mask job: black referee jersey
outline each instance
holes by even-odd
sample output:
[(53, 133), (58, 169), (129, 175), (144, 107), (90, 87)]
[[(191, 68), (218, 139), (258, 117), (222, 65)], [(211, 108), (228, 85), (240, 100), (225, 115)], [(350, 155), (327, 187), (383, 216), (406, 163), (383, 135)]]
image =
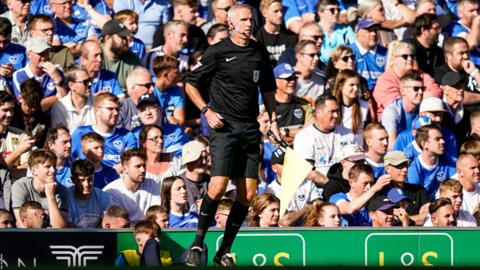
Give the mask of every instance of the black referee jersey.
[[(251, 122), (255, 121), (258, 114), (258, 89), (263, 93), (276, 91), (276, 84), (273, 71), (270, 65), (269, 55), (265, 47), (254, 40), (250, 40), (247, 46), (242, 47), (233, 43), (230, 38), (228, 38), (206, 49), (200, 61), (186, 77), (185, 81), (190, 84), (198, 88), (206, 79), (211, 78), (210, 93), (211, 108), (223, 116), (226, 120), (230, 120), (246, 122)], [(200, 89), (204, 91), (207, 89)]]

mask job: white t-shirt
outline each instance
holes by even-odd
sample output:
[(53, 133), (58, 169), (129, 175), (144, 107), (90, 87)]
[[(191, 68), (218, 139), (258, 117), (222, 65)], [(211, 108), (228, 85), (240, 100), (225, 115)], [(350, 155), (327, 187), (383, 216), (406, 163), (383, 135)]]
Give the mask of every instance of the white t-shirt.
[(304, 80), (299, 78), (296, 83), (295, 95), (301, 97), (308, 97), (314, 100), (319, 96), (323, 94), (324, 92), (325, 79), (317, 72), (319, 71), (314, 71), (311, 76), (308, 80)]
[[(363, 142), (364, 125), (367, 119), (369, 110), (369, 106), (368, 102), (360, 99), (359, 101), (360, 107), (361, 121), (360, 126), (355, 135), (356, 141), (359, 142)], [(342, 114), (342, 126), (351, 131), (352, 131), (353, 120), (352, 119), (352, 106), (348, 107), (344, 106), (341, 106)]]
[(342, 126), (337, 126), (331, 133), (322, 133), (316, 126), (312, 124), (300, 131), (296, 136), (294, 142), (294, 149), (298, 154), (302, 156), (307, 160), (313, 160), (316, 170), (325, 175), (326, 175), (330, 167), (341, 160), (341, 153), (343, 148), (348, 145), (356, 143), (354, 136), (351, 132)]
[(475, 190), (471, 192), (465, 191), (467, 190), (463, 190), (463, 202), (461, 208), (461, 209), (466, 211), (473, 215), (475, 210), (480, 203), (480, 187), (477, 185), (475, 185)]
[[(475, 218), (470, 214), (466, 211), (460, 209), (457, 218), (457, 227), (476, 227), (477, 225)], [(425, 222), (423, 226), (426, 227), (433, 227), (430, 214), (429, 213), (426, 217)]]
[(158, 183), (151, 179), (145, 178), (136, 192), (129, 191), (125, 186), (121, 177), (105, 186), (103, 190), (109, 194), (112, 200), (112, 204), (120, 206), (128, 212), (130, 216), (130, 220), (135, 223), (145, 218), (145, 214), (148, 208), (153, 205), (161, 205), (160, 191), (160, 187)]
[[(288, 206), (287, 211), (298, 211), (302, 208), (307, 204), (321, 197), (320, 195), (321, 193), (313, 182), (309, 180), (305, 179), (300, 185), (297, 190), (294, 196), (291, 200)], [(274, 180), (269, 184), (265, 190), (266, 193), (270, 193), (277, 197), (277, 198), (281, 198), (281, 185), (278, 180)]]

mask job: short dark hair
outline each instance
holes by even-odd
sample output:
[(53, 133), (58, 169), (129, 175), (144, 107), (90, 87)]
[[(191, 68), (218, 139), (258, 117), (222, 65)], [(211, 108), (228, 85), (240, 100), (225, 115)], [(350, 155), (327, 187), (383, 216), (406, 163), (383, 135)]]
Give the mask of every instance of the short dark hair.
[(373, 179), (374, 175), (373, 170), (371, 166), (367, 164), (363, 164), (363, 163), (361, 164), (355, 164), (350, 170), (348, 174), (349, 179), (356, 179), (362, 173), (366, 174), (372, 177)]
[(43, 14), (39, 14), (32, 16), (29, 20), (28, 25), (27, 23), (28, 30), (32, 30), (36, 25), (39, 22), (44, 22), (51, 23), (55, 28), (55, 26), (51, 17)]
[(129, 215), (127, 211), (123, 208), (117, 205), (112, 205), (106, 210), (105, 211), (104, 216), (107, 216), (113, 218), (122, 218), (126, 220), (130, 221)]
[(206, 35), (209, 38), (213, 38), (215, 37), (217, 33), (225, 31), (228, 32), (228, 29), (226, 25), (217, 23), (217, 24), (212, 25), (209, 29)]
[(136, 157), (146, 160), (146, 155), (142, 150), (137, 148), (133, 148), (125, 151), (121, 154), (121, 164), (124, 165), (134, 157)]
[(81, 176), (91, 176), (93, 177), (95, 171), (95, 167), (94, 166), (90, 161), (86, 160), (81, 160), (81, 159), (73, 162), (71, 166), (71, 170), (72, 178), (77, 178)]
[(326, 104), (326, 102), (330, 100), (338, 103), (338, 100), (332, 95), (327, 93), (319, 96), (315, 101), (315, 109), (323, 108)]
[(450, 55), (453, 51), (453, 47), (457, 44), (463, 43), (464, 44), (468, 47), (468, 43), (464, 38), (456, 36), (457, 37), (448, 37), (444, 42), (443, 46), (444, 54), (450, 53)]
[(39, 82), (32, 78), (32, 79), (25, 80), (25, 81), (21, 83), (20, 87), (21, 91), (21, 96), (23, 100), (27, 106), (33, 109), (40, 109), (41, 100), (43, 99), (44, 95), (44, 90), (42, 86)]
[(434, 14), (425, 13), (417, 17), (416, 18), (412, 26), (412, 29), (416, 37), (421, 36), (422, 30), (423, 27), (423, 30), (427, 30), (431, 29), (434, 22), (438, 22), (439, 21), (438, 17)]
[(329, 5), (339, 5), (339, 1), (337, 0), (319, 0), (317, 3), (317, 9), (316, 7), (317, 12), (324, 9)]
[(429, 134), (430, 130), (437, 130), (441, 132), (441, 130), (438, 126), (434, 125), (427, 125), (420, 128), (416, 131), (415, 140), (415, 141), (419, 147), (423, 150), (422, 143), (423, 142), (428, 140), (429, 138)]
[(0, 91), (0, 105), (7, 103), (15, 104), (16, 102), (15, 98), (6, 91)]
[(416, 71), (410, 71), (405, 74), (400, 78), (400, 82), (403, 83), (407, 81), (418, 81), (423, 82), (423, 80), (420, 73)]
[(12, 32), (12, 25), (8, 18), (0, 17), (0, 35), (4, 37), (10, 36)]
[(38, 209), (43, 211), (43, 207), (42, 206), (39, 202), (35, 201), (25, 201), (21, 206), (19, 210), (19, 213), (20, 217), (25, 217), (26, 211), (29, 209)]
[(55, 142), (58, 138), (58, 132), (62, 130), (68, 133), (69, 133), (69, 129), (63, 124), (59, 124), (48, 130), (46, 141), (46, 144)]
[(139, 147), (145, 151), (144, 146), (147, 140), (147, 135), (150, 130), (155, 129), (159, 129), (162, 135), (162, 137), (164, 133), (162, 128), (160, 126), (154, 125), (145, 125), (141, 130), (139, 137)]
[(438, 209), (446, 205), (452, 205), (452, 203), (450, 199), (446, 198), (438, 198), (430, 203), (429, 210), (430, 215), (434, 214)]

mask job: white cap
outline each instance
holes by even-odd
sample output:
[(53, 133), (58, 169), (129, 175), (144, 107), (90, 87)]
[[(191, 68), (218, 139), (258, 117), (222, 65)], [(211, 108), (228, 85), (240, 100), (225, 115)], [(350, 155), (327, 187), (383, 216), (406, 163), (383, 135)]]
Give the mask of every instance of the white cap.
[(359, 146), (355, 144), (349, 144), (342, 149), (342, 153), (341, 158), (343, 160), (348, 158), (348, 159), (353, 161), (365, 159), (365, 154), (362, 148)]
[(419, 112), (430, 112), (441, 111), (446, 112), (443, 102), (440, 98), (434, 97), (426, 97), (428, 98), (424, 98), (420, 105)]

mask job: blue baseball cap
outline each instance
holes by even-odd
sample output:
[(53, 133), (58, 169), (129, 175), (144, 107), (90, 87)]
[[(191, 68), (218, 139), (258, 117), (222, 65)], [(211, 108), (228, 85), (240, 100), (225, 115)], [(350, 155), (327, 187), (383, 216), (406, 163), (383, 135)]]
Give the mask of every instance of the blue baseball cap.
[(418, 115), (412, 122), (412, 129), (418, 129), (424, 126), (432, 124), (432, 122), (430, 118), (424, 115)]
[(379, 23), (367, 18), (363, 18), (365, 19), (360, 19), (357, 23), (355, 28), (355, 32), (356, 32), (360, 29), (367, 29), (373, 26), (381, 25)]
[(387, 193), (387, 197), (394, 203), (398, 203), (403, 200), (406, 199), (411, 201), (411, 199), (405, 195), (403, 191), (401, 189), (397, 188), (393, 188)]
[(290, 64), (284, 63), (280, 63), (282, 64), (278, 64), (274, 69), (274, 75), (276, 79), (286, 79), (296, 74), (298, 74), (298, 72), (294, 70), (294, 69)]

